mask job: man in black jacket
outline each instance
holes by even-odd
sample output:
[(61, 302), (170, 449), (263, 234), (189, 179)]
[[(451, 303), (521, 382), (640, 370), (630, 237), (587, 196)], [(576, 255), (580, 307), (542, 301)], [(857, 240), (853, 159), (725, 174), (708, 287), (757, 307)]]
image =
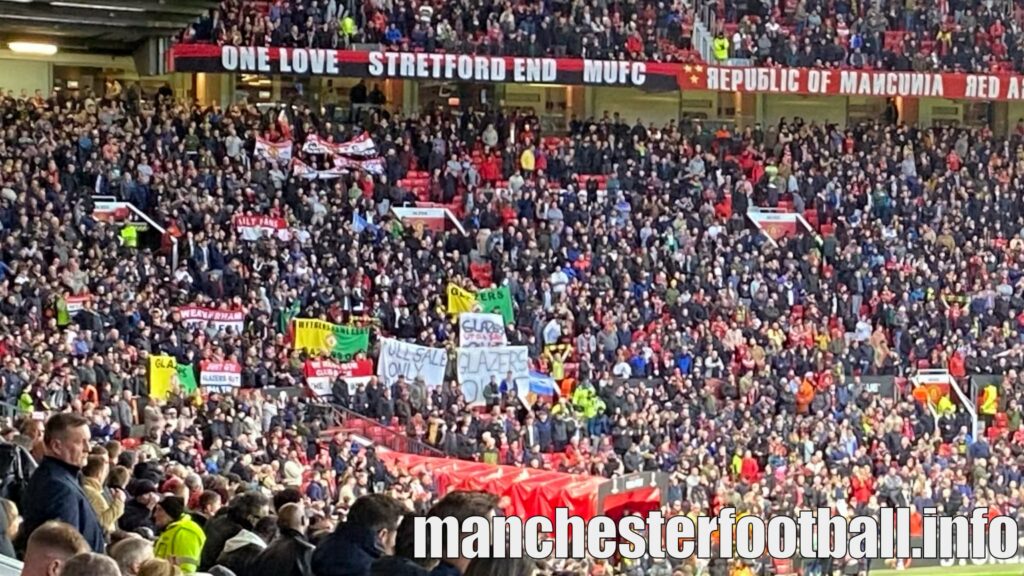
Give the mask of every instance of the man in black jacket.
[(279, 536), (256, 558), (251, 570), (252, 576), (313, 576), (311, 565), (312, 555), (315, 548), (307, 539), (305, 534), (308, 526), (308, 520), (301, 504), (290, 503), (282, 506), (278, 513)]
[(392, 497), (381, 494), (370, 494), (358, 498), (349, 511), (346, 523), (341, 525), (318, 545), (311, 560), (315, 576), (369, 576), (372, 563), (379, 557), (393, 553), (397, 529), (404, 511), (402, 505)]
[(207, 537), (201, 557), (201, 564), (198, 570), (205, 572), (215, 565), (227, 541), (243, 529), (252, 531), (259, 520), (270, 514), (270, 500), (260, 492), (254, 491), (249, 491), (235, 497), (227, 507), (222, 509), (216, 516), (208, 521), (204, 529)]
[(102, 554), (105, 548), (103, 530), (79, 482), (79, 477), (89, 455), (91, 437), (88, 419), (70, 412), (53, 415), (45, 424), (43, 440), (46, 454), (38, 469), (33, 473), (21, 502), (24, 521), (17, 539), (16, 549), (24, 551), (28, 538), (35, 529), (50, 520), (60, 520), (72, 526), (85, 538), (92, 550)]

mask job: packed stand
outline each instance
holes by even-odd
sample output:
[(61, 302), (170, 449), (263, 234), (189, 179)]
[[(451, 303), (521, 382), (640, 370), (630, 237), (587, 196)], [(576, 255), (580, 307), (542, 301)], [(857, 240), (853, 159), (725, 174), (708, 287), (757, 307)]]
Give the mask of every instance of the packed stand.
[[(329, 110), (202, 107), (174, 100), (167, 88), (151, 99), (112, 83), (103, 98), (86, 94), (3, 98), (0, 187), (3, 399), (19, 411), (2, 434), (9, 452), (36, 469), (30, 481), (5, 487), (21, 509), (4, 505), (13, 550), (44, 569), (50, 556), (33, 555), (33, 536), (52, 549), (111, 553), (128, 532), (153, 540), (154, 554), (186, 572), (225, 569), (282, 547), (309, 561), (313, 575), (366, 574), (373, 557), (339, 573), (315, 545), (318, 533), (380, 555), (374, 535), (347, 533), (364, 524), (395, 532), (396, 518), (343, 523), (366, 494), (391, 495), (410, 511), (426, 512), (438, 497), (429, 474), (410, 476), (335, 427), (334, 412), (316, 401), (276, 394), (279, 388), (303, 387), (305, 353), (293, 349), (280, 319), (297, 299), (300, 317), (372, 325), (371, 357), (385, 335), (454, 352), (458, 335), (444, 295), (450, 281), (472, 291), (471, 266), (490, 263), (495, 284), (509, 287), (516, 309), (508, 343), (528, 346), (534, 367), (559, 381), (559, 396), (526, 409), (508, 382), (489, 383), (483, 412), (467, 406), (450, 361), (446, 386), (421, 395), (416, 382), (335, 387), (332, 401), (457, 457), (610, 476), (648, 469), (670, 473), (669, 513), (695, 513), (733, 504), (745, 512), (770, 515), (823, 505), (869, 514), (889, 504), (937, 505), (948, 515), (978, 504), (1017, 516), (1024, 442), (1019, 371), (1024, 363), (1023, 207), (1020, 198), (1024, 126), (1003, 140), (984, 130), (864, 124), (843, 129), (794, 122), (711, 133), (699, 124), (655, 126), (613, 116), (573, 120), (568, 137), (544, 135), (532, 111), (436, 110), (410, 118), (377, 110), (350, 121)], [(982, 438), (971, 438), (966, 412), (952, 405), (937, 416), (914, 399), (883, 399), (860, 379), (879, 375), (908, 376), (923, 367), (947, 368), (955, 375), (1002, 373), (1000, 415)], [(384, 158), (381, 175), (355, 171), (332, 180), (308, 180), (254, 153), (258, 138), (349, 142), (366, 129)], [(150, 396), (146, 360), (161, 353), (187, 365), (231, 360), (243, 366), (239, 393)], [(115, 224), (95, 218), (95, 193), (131, 202), (178, 237), (181, 265), (172, 270), (169, 247), (123, 236)], [(804, 215), (817, 228), (774, 243), (744, 220), (748, 206), (784, 206)], [(402, 227), (389, 208), (417, 201), (442, 203), (457, 214), (466, 233)], [(245, 312), (244, 330), (186, 327), (173, 309), (188, 304)], [(232, 220), (246, 213), (285, 219), (291, 238), (243, 239)], [(318, 170), (326, 167), (296, 146), (296, 157)], [(84, 293), (92, 296), (72, 315), (65, 304)]]
[(714, 60), (748, 59), (759, 65), (822, 68), (846, 68), (930, 72), (962, 72), (975, 73), (1024, 71), (1024, 35), (1021, 27), (1024, 22), (1024, 4), (1008, 1), (988, 2), (965, 0), (934, 3), (917, 1), (848, 2), (825, 3), (812, 0), (788, 0), (777, 4), (756, 0), (727, 0), (712, 6), (719, 16), (712, 47)]
[(214, 42), (223, 45), (345, 49), (354, 44), (380, 45), (390, 50), (468, 53), (486, 55), (576, 57), (603, 59), (656, 61), (692, 61), (696, 56), (690, 51), (694, 17), (691, 3), (686, 0), (606, 5), (598, 2), (500, 3), (446, 2), (368, 2), (350, 3), (334, 0), (226, 0), (221, 7), (186, 30), (180, 39), (187, 43)]

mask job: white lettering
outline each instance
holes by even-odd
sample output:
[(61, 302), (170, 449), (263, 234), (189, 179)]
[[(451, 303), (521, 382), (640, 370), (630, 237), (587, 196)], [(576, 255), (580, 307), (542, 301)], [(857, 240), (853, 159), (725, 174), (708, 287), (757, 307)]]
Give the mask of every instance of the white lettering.
[(271, 72), (269, 53), (269, 48), (265, 47), (259, 47), (257, 50), (257, 64), (259, 72)]
[(370, 52), (368, 56), (369, 63), (368, 68), (368, 73), (372, 76), (380, 76), (384, 74), (383, 54), (380, 52)]
[(239, 57), (238, 48), (234, 46), (223, 46), (221, 55), (222, 61), (221, 63), (223, 68), (227, 71), (236, 71), (239, 63)]

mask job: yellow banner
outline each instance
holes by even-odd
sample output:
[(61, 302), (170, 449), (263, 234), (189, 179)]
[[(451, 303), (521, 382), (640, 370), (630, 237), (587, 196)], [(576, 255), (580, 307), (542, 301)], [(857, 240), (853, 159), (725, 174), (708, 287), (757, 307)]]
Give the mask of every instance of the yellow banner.
[(476, 309), (477, 303), (476, 297), (473, 293), (463, 289), (455, 284), (449, 284), (447, 288), (447, 312), (451, 315), (456, 315), (467, 312), (472, 312)]
[(150, 394), (151, 398), (165, 400), (169, 397), (174, 386), (174, 381), (177, 374), (176, 370), (177, 366), (175, 357), (162, 355), (160, 356), (151, 356), (149, 360), (149, 372)]
[(330, 353), (333, 347), (332, 335), (334, 324), (323, 321), (308, 319), (294, 319), (294, 348), (298, 350), (304, 350), (314, 353)]

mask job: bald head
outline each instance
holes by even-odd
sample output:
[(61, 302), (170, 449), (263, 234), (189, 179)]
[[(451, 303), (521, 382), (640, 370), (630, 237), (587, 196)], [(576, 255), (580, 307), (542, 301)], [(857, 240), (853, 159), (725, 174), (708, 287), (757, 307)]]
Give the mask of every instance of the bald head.
[(306, 522), (305, 511), (301, 504), (295, 503), (288, 503), (281, 507), (278, 513), (278, 526), (282, 529), (289, 529), (304, 533)]

